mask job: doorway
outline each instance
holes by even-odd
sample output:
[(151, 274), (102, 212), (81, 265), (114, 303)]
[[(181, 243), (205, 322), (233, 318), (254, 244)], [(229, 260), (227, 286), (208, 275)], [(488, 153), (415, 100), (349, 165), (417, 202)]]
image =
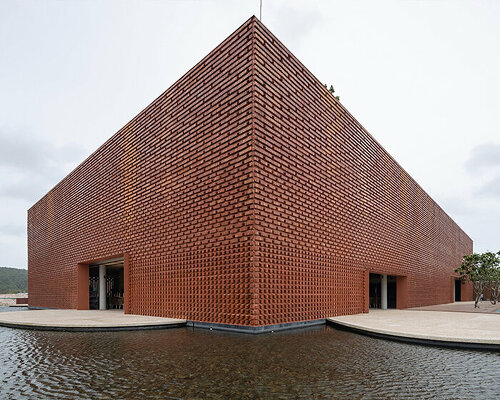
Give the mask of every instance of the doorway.
[(93, 310), (124, 309), (124, 259), (117, 259), (95, 264), (89, 264), (89, 300), (88, 298), (89, 309)]
[(461, 280), (459, 279), (455, 279), (455, 284), (454, 297), (454, 302), (461, 301)]
[[(369, 273), (369, 308), (374, 309), (379, 309), (386, 308), (393, 309), (397, 308), (397, 277), (378, 274), (374, 273)], [(386, 285), (385, 291), (382, 286)]]
[(397, 280), (396, 276), (388, 276), (387, 279), (387, 306), (389, 309), (393, 309), (397, 308)]
[(369, 308), (381, 308), (381, 275), (372, 273), (369, 273)]

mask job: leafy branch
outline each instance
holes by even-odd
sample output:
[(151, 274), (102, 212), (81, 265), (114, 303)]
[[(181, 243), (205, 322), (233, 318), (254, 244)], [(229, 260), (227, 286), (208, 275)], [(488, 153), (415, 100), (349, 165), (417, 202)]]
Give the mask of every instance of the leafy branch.
[(492, 304), (496, 304), (500, 299), (500, 250), (498, 253), (486, 252), (481, 254), (475, 253), (463, 257), (463, 261), (460, 267), (455, 270), (459, 275), (462, 282), (471, 282), (473, 286), (475, 304), (475, 308), (478, 307), (478, 303), (486, 288), (490, 290), (490, 300)]
[(340, 96), (338, 96), (334, 95), (335, 91), (333, 85), (330, 85), (329, 89), (327, 86), (327, 84), (324, 84), (325, 89), (326, 89), (338, 100), (340, 100)]

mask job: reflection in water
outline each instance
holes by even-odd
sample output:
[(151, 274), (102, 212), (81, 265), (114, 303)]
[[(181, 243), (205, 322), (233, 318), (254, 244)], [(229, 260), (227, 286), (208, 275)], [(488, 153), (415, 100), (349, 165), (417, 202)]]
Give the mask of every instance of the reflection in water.
[(134, 399), (139, 398), (249, 398), (402, 398), (491, 399), (499, 397), (500, 359), (496, 353), (446, 349), (404, 344), (376, 339), (340, 331), (325, 326), (299, 330), (254, 336), (231, 334), (185, 328), (153, 331), (90, 333), (32, 331), (0, 328), (0, 399), (37, 398), (61, 398), (74, 399), (107, 398)]

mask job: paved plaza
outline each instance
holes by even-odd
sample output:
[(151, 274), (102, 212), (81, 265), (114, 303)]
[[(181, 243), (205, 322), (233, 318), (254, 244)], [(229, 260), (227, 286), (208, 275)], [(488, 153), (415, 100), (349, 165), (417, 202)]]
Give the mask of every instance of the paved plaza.
[(474, 301), (464, 301), (462, 302), (458, 302), (443, 304), (435, 305), (412, 308), (409, 310), (432, 311), (439, 311), (460, 312), (483, 313), (500, 313), (500, 303), (493, 304), (489, 301), (485, 301), (479, 302), (479, 307), (474, 308)]
[(164, 328), (185, 325), (186, 321), (181, 319), (166, 318), (128, 314), (124, 314), (122, 310), (107, 310), (103, 311), (95, 310), (28, 310), (26, 311), (5, 312), (0, 314), (0, 326), (37, 329), (74, 330), (89, 330), (118, 329), (122, 330), (131, 329)]
[(392, 309), (388, 310), (372, 310), (368, 313), (336, 317), (327, 319), (335, 325), (369, 333), (428, 341), (448, 342), (448, 344), (461, 343), (495, 345), (500, 346), (500, 314), (472, 313), (466, 312), (433, 311), (401, 310)]

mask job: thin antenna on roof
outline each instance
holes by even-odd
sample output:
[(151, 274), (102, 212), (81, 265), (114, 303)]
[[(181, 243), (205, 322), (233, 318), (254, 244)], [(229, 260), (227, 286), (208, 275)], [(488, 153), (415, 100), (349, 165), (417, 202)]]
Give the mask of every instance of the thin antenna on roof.
[(260, 0), (260, 13), (259, 20), (262, 21), (262, 1), (264, 0)]

